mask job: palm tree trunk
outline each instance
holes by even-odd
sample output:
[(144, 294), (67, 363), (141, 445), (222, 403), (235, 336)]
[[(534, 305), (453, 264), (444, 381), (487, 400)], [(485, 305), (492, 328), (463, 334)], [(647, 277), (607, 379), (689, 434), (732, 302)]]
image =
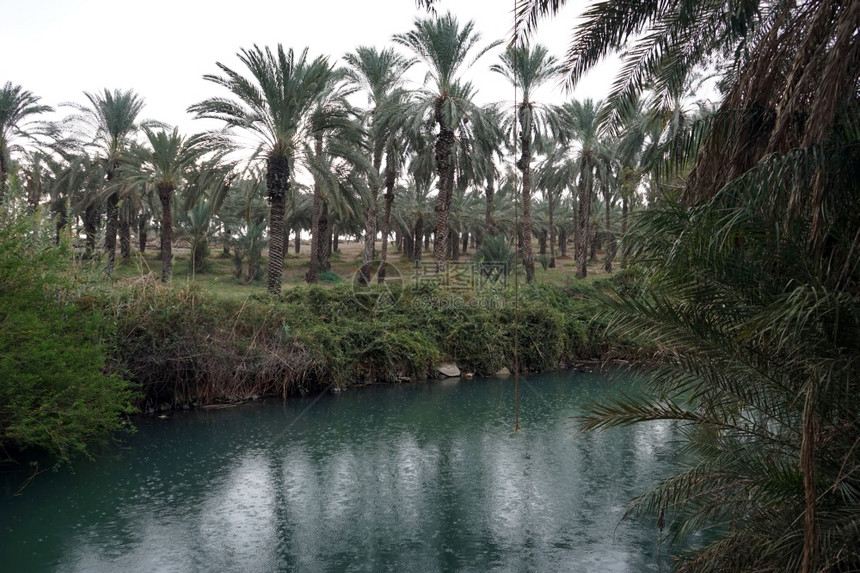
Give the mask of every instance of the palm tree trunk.
[(597, 250), (600, 245), (600, 242), (598, 238), (598, 225), (595, 221), (590, 227), (589, 236), (589, 258), (590, 262), (597, 262)]
[(415, 248), (414, 259), (416, 263), (420, 263), (422, 256), (422, 243), (425, 249), (426, 247), (423, 225), (423, 218), (420, 214), (415, 225)]
[(559, 238), (558, 243), (560, 255), (563, 257), (566, 256), (567, 248), (567, 230), (563, 225), (559, 230)]
[(403, 255), (409, 259), (414, 259), (414, 247), (415, 243), (414, 238), (414, 233), (404, 233), (402, 237), (402, 249)]
[(83, 222), (85, 237), (85, 256), (88, 258), (92, 256), (95, 251), (96, 245), (96, 235), (98, 230), (100, 215), (99, 205), (93, 201), (85, 209), (83, 218)]
[(284, 224), (285, 204), (285, 196), (290, 188), (290, 171), (288, 158), (282, 154), (274, 152), (267, 157), (266, 186), (270, 204), (269, 229), (269, 255), (267, 285), (268, 293), (280, 295), (282, 284), (282, 274), (285, 245), (285, 228)]
[(612, 273), (613, 269), (612, 262), (615, 256), (616, 248), (616, 244), (614, 235), (611, 229), (611, 191), (608, 185), (604, 185), (605, 217), (606, 243), (606, 258), (604, 268), (607, 273)]
[(629, 207), (626, 195), (622, 197), (622, 207), (621, 230), (621, 238), (622, 242), (621, 251), (621, 261), (620, 265), (622, 269), (627, 269), (627, 264), (628, 252), (626, 236), (628, 219), (628, 211)]
[(168, 183), (160, 183), (157, 187), (158, 194), (162, 209), (161, 236), (161, 257), (162, 267), (161, 280), (164, 284), (168, 282), (172, 273), (172, 227), (171, 196), (174, 190), (172, 185)]
[[(115, 264), (117, 234), (118, 220), (118, 198), (116, 193), (111, 193), (108, 197), (106, 203), (106, 208), (107, 216), (104, 243), (104, 248), (107, 258), (105, 265), (105, 270), (107, 274), (112, 274)], [(111, 180), (109, 175), (108, 180)]]
[(549, 231), (550, 255), (549, 268), (555, 268), (556, 265), (555, 260), (555, 231), (553, 215), (554, 213), (554, 205), (552, 193), (548, 193), (548, 215)]
[(437, 185), (438, 191), (437, 202), (434, 208), (437, 218), (435, 229), (434, 252), (437, 273), (445, 271), (446, 265), (445, 259), (448, 248), (447, 242), (449, 214), (454, 182), (454, 169), (451, 154), (455, 139), (454, 131), (448, 127), (442, 112), (442, 106), (444, 99), (439, 97), (435, 105), (435, 119), (440, 128), (435, 145), (435, 158), (438, 181)]
[(329, 258), (331, 253), (332, 241), (332, 230), (329, 224), (329, 206), (327, 200), (323, 199), (321, 206), (321, 214), (319, 223), (319, 227), (321, 239), (319, 251), (318, 250), (319, 259), (318, 263), (320, 271), (327, 271), (330, 269)]
[(6, 160), (7, 150), (3, 144), (0, 144), (0, 204), (2, 204), (6, 190), (8, 165)]
[(322, 201), (320, 189), (315, 184), (312, 208), (311, 250), (310, 255), (309, 269), (305, 279), (307, 283), (314, 284), (318, 282), (319, 264), (319, 254), (321, 238), (319, 229), (322, 210)]
[(576, 230), (575, 244), (577, 267), (576, 278), (585, 278), (587, 275), (588, 240), (591, 196), (590, 195), (591, 189), (590, 174), (587, 172), (590, 166), (588, 160), (583, 158), (583, 168), (581, 172), (579, 186), (579, 193), (578, 220)]
[(463, 234), (463, 238), (462, 253), (464, 256), (467, 255), (469, 243), (470, 234), (468, 232), (464, 232)]
[(520, 159), (517, 164), (522, 174), (522, 200), (523, 204), (522, 235), (522, 259), (526, 274), (526, 279), (528, 283), (534, 282), (535, 277), (534, 254), (532, 247), (531, 191), (530, 152), (531, 134), (526, 122), (522, 109), (520, 115), (520, 121), (522, 126), (521, 139), (522, 150)]
[(294, 231), (295, 232), (294, 243), (294, 252), (297, 256), (300, 254), (301, 244), (301, 228), (296, 227)]
[(494, 190), (494, 180), (491, 176), (487, 181), (486, 194), (485, 228), (484, 231), (487, 236), (494, 236), (496, 231), (492, 218), (492, 214), (495, 188)]
[(390, 222), (391, 214), (394, 198), (394, 188), (396, 181), (396, 172), (388, 161), (385, 182), (386, 187), (385, 200), (385, 205), (381, 230), (382, 238), (380, 257), (381, 263), (378, 273), (378, 283), (384, 283), (386, 276), (387, 253), (388, 247), (388, 240), (390, 232)]
[[(364, 242), (364, 248), (362, 256), (363, 263), (359, 273), (359, 284), (367, 284), (370, 280), (370, 275), (372, 263), (375, 256), (375, 240), (377, 232), (378, 200), (379, 187), (375, 178), (370, 181), (370, 195), (368, 208), (366, 214)], [(374, 173), (379, 173), (382, 160), (382, 151), (379, 149), (374, 151), (373, 162)]]
[(147, 230), (147, 222), (148, 217), (144, 216), (142, 213), (138, 221), (138, 244), (140, 253), (145, 253), (146, 251), (148, 235)]
[(538, 238), (539, 244), (539, 255), (544, 256), (547, 252), (548, 230), (544, 229), (540, 231)]
[(121, 258), (124, 262), (130, 260), (131, 252), (131, 242), (130, 223), (129, 212), (130, 206), (124, 203), (119, 207), (118, 230)]

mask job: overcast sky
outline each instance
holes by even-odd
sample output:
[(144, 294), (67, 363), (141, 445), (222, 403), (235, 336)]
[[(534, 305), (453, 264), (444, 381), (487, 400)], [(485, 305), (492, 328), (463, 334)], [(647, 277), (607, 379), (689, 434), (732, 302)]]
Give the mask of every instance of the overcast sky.
[[(83, 93), (109, 89), (133, 89), (145, 98), (144, 117), (180, 126), (185, 133), (205, 128), (186, 113), (187, 106), (207, 97), (226, 94), (222, 88), (202, 79), (204, 73), (217, 73), (216, 60), (244, 72), (235, 52), (255, 44), (274, 47), (277, 43), (299, 50), (308, 46), (311, 58), (324, 53), (336, 59), (360, 45), (389, 46), (392, 34), (409, 31), (415, 18), (427, 16), (416, 8), (413, 0), (149, 0), (142, 2), (123, 0), (0, 0), (0, 54), (0, 82), (12, 81), (42, 98), (42, 103), (57, 107), (61, 102), (85, 102)], [(440, 0), (438, 11), (452, 11), (460, 21), (474, 20), (484, 42), (511, 37), (513, 0)], [(501, 77), (486, 70), (498, 57), (499, 49), (481, 59), (467, 75), (479, 88), (478, 100), (483, 103), (512, 99), (512, 89)], [(542, 23), (536, 39), (562, 58), (582, 2), (571, 0), (558, 19)], [(614, 66), (606, 65), (584, 78), (574, 96), (603, 98), (610, 84)], [(555, 86), (542, 97), (561, 102), (566, 96)]]

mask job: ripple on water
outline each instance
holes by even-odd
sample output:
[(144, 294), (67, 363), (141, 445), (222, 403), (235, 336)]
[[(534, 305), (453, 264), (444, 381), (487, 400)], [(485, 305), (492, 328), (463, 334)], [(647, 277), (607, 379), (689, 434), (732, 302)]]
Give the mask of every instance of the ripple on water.
[(308, 399), (262, 403), (243, 408), (173, 415), (170, 420), (145, 420), (125, 449), (71, 473), (52, 474), (33, 483), (22, 498), (3, 499), (0, 508), (5, 540), (0, 546), (0, 561), (15, 570), (54, 571), (422, 571), (653, 571), (667, 559), (657, 555), (655, 534), (644, 521), (619, 521), (630, 498), (667, 473), (672, 454), (673, 427), (656, 425), (576, 437), (569, 417), (578, 414), (583, 398), (623, 388), (621, 383), (607, 385), (600, 377), (569, 374), (525, 377), (521, 397), (521, 432), (512, 433), (512, 386), (510, 381), (476, 379), (467, 383), (373, 388)]

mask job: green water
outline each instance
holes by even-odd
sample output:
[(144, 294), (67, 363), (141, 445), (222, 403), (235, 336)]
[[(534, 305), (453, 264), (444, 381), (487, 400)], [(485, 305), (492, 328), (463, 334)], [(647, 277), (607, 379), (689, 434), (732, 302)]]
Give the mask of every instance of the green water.
[(572, 419), (587, 400), (629, 388), (629, 381), (588, 374), (566, 373), (525, 377), (521, 382), (520, 433), (513, 433), (513, 380), (483, 379), (366, 388), (283, 402), (279, 400), (222, 410), (174, 413), (167, 419), (145, 418), (123, 448), (101, 454), (96, 461), (77, 463), (74, 474), (65, 471), (40, 475), (18, 496), (12, 496), (21, 481), (21, 474), (2, 475), (3, 496), (0, 500), (0, 571), (381, 571), (430, 573), (436, 571), (668, 571), (665, 548), (658, 547), (653, 517), (620, 521), (630, 499), (667, 474), (673, 459), (673, 428), (661, 423), (578, 436)]

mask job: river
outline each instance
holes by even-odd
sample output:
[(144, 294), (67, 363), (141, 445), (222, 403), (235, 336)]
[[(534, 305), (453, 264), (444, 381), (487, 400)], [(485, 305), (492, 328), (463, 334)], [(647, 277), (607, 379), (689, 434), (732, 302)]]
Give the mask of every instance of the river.
[(522, 377), (520, 388), (520, 431), (515, 433), (513, 379), (451, 380), (393, 386), (375, 386), (299, 399), (263, 401), (228, 409), (171, 413), (167, 419), (139, 418), (137, 431), (119, 447), (105, 448), (94, 461), (79, 461), (73, 468), (42, 474), (15, 496), (23, 474), (0, 475), (0, 569), (7, 571), (239, 571), (420, 571), (563, 571), (608, 572), (669, 571), (669, 561), (651, 516), (621, 520), (630, 499), (669, 474), (675, 457), (674, 428), (662, 422), (577, 436), (575, 419), (585, 402), (631, 388), (627, 377), (566, 372)]

